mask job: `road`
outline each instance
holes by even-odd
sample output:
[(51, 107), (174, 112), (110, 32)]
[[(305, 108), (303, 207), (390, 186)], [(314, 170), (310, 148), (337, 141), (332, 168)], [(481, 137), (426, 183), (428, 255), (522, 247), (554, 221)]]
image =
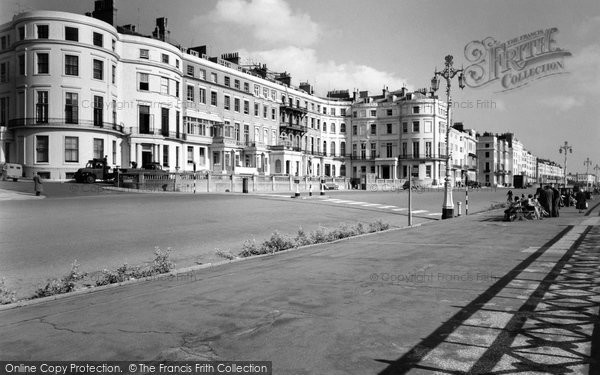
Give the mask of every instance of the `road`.
[[(41, 200), (0, 202), (0, 277), (4, 277), (8, 287), (18, 292), (19, 297), (26, 297), (49, 278), (59, 277), (68, 272), (73, 261), (77, 260), (84, 272), (115, 268), (125, 263), (132, 265), (144, 264), (152, 259), (155, 247), (173, 249), (172, 256), (178, 268), (222, 260), (216, 254), (216, 249), (238, 253), (245, 240), (254, 238), (259, 242), (267, 238), (275, 231), (294, 235), (300, 227), (307, 231), (316, 230), (319, 226), (334, 227), (342, 223), (368, 222), (381, 220), (395, 227), (407, 226), (406, 192), (331, 192), (328, 196), (296, 199), (291, 199), (288, 194), (245, 195), (223, 194), (185, 194), (167, 193), (143, 194), (106, 191), (97, 185), (45, 183), (46, 198)], [(439, 218), (441, 192), (413, 193), (414, 225)], [(504, 191), (471, 192), (473, 211), (488, 209), (491, 202), (504, 200)], [(30, 192), (28, 182), (3, 185)]]
[(274, 374), (377, 374), (384, 375), (436, 373), (497, 375), (513, 373), (598, 374), (598, 313), (600, 286), (598, 242), (600, 238), (600, 220), (595, 202), (593, 216), (584, 216), (571, 207), (563, 210), (560, 217), (540, 221), (500, 222), (495, 212), (452, 220), (434, 221), (414, 229), (393, 231), (234, 263), (183, 274), (179, 277), (150, 280), (120, 287), (97, 290), (81, 295), (65, 295), (57, 301), (40, 301), (25, 307), (0, 310), (0, 351), (4, 360), (160, 360), (273, 360)]

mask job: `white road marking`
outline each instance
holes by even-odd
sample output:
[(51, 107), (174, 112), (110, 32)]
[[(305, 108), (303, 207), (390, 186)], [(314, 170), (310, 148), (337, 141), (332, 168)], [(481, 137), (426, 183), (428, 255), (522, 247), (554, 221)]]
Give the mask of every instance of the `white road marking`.
[(368, 204), (363, 204), (361, 205), (365, 207), (380, 206), (380, 204), (372, 203), (366, 203)]
[(404, 211), (408, 209), (406, 208), (395, 208), (397, 209), (392, 209), (392, 211)]
[(426, 210), (413, 210), (412, 213), (415, 214), (429, 212)]

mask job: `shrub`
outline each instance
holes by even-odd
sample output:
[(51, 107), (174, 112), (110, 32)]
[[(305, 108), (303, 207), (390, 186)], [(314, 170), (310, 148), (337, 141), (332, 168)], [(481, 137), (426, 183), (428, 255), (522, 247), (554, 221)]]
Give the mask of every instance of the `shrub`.
[(0, 305), (12, 303), (16, 301), (16, 293), (13, 291), (6, 288), (4, 279), (0, 279)]
[(273, 253), (289, 249), (295, 247), (295, 243), (291, 237), (280, 233), (276, 231), (271, 235), (271, 238), (265, 241), (261, 246), (261, 253)]
[(312, 244), (310, 237), (308, 236), (304, 230), (300, 227), (294, 240), (297, 247), (302, 246), (304, 246)]
[(386, 223), (384, 223), (380, 220), (378, 220), (375, 222), (369, 223), (369, 226), (368, 231), (371, 232), (376, 232), (383, 231), (389, 229), (390, 225)]
[(317, 230), (311, 233), (311, 239), (313, 244), (328, 242), (328, 232), (327, 228), (321, 227), (320, 226)]
[(221, 249), (216, 249), (216, 255), (220, 257), (224, 258), (228, 260), (232, 260), (236, 258), (237, 257), (228, 250), (226, 251), (219, 250)]
[(252, 240), (247, 240), (243, 243), (242, 247), (242, 251), (239, 254), (240, 257), (249, 257), (249, 256), (261, 254), (255, 239), (250, 239)]
[(154, 252), (155, 256), (153, 263), (152, 272), (160, 274), (169, 272), (176, 266), (173, 262), (169, 260), (170, 254), (172, 250), (171, 248), (167, 248), (167, 250), (161, 250), (160, 248), (156, 247)]
[(33, 298), (38, 298), (50, 296), (58, 294), (67, 293), (73, 291), (76, 287), (76, 283), (84, 278), (87, 274), (79, 272), (79, 265), (76, 260), (72, 263), (70, 272), (61, 279), (52, 279), (47, 281), (46, 285), (42, 288), (38, 288), (34, 293)]

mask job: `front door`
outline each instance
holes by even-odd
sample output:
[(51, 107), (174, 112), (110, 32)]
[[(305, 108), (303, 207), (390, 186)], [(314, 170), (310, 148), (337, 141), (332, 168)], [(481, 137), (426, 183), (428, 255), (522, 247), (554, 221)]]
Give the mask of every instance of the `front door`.
[(152, 163), (152, 152), (150, 151), (142, 151), (142, 167), (151, 163)]

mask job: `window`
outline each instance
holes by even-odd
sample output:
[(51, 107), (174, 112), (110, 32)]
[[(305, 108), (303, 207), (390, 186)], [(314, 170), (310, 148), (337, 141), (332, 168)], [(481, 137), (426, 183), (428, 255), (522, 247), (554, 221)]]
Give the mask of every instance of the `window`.
[(408, 148), (407, 142), (403, 142), (402, 145), (402, 156), (405, 157), (407, 156)]
[(25, 55), (19, 55), (18, 58), (19, 75), (25, 75)]
[(161, 108), (161, 127), (162, 135), (164, 136), (168, 136), (169, 134), (169, 109), (167, 108)]
[(211, 91), (211, 97), (210, 104), (214, 106), (217, 106), (217, 92), (213, 91)]
[(79, 56), (71, 55), (65, 55), (65, 74), (69, 76), (78, 76), (79, 74)]
[(96, 79), (102, 80), (103, 78), (103, 61), (95, 59), (93, 61), (93, 78)]
[(490, 157), (490, 152), (485, 152), (485, 157), (488, 158)]
[(249, 102), (248, 100), (244, 100), (244, 114), (249, 114)]
[(271, 98), (274, 102), (276, 100), (277, 94), (275, 90), (271, 90)]
[(6, 126), (8, 121), (8, 116), (9, 98), (7, 97), (2, 97), (4, 98), (0, 98), (0, 126)]
[(353, 125), (352, 129), (352, 133), (353, 135), (357, 135), (357, 126), (355, 125)]
[(65, 123), (72, 124), (78, 124), (78, 93), (71, 93), (67, 92), (65, 98)]
[(10, 44), (9, 38), (8, 34), (7, 36), (2, 36), (0, 39), (0, 49), (5, 50), (3, 49), (7, 49), (9, 44)]
[(169, 55), (167, 54), (161, 54), (161, 59), (162, 63), (169, 64)]
[(19, 40), (24, 40), (25, 38), (25, 27), (23, 26), (18, 28)]
[(250, 87), (248, 82), (244, 82), (243, 88), (244, 86), (244, 91), (248, 93), (250, 92), (250, 88), (248, 87)]
[(426, 165), (426, 170), (425, 175), (426, 173), (426, 178), (431, 178), (432, 176), (432, 169), (431, 165)]
[(45, 163), (49, 162), (49, 157), (48, 159), (49, 151), (49, 137), (47, 136), (36, 136), (36, 163)]
[(103, 123), (103, 97), (101, 96), (94, 96), (94, 106), (93, 110), (94, 126), (98, 126), (102, 127)]
[(376, 117), (376, 110), (371, 110), (370, 112), (370, 116), (372, 117)]
[(341, 123), (340, 126), (340, 131), (341, 133), (345, 133), (346, 131), (346, 127), (345, 123)]
[(379, 155), (377, 153), (377, 144), (375, 143), (371, 143), (371, 148), (370, 152), (371, 158), (379, 157)]
[(138, 86), (140, 91), (148, 91), (149, 89), (149, 74), (145, 73), (139, 73), (139, 86)]
[(179, 68), (180, 63), (179, 59), (176, 59), (175, 62), (176, 68)]
[(65, 162), (78, 162), (79, 160), (78, 156), (79, 146), (78, 137), (65, 137)]
[(102, 139), (94, 138), (93, 141), (93, 157), (99, 159), (104, 157), (104, 140)]
[(116, 140), (113, 140), (112, 143), (112, 161), (113, 165), (116, 165), (117, 155), (117, 144)]
[(112, 39), (112, 51), (115, 52), (116, 50), (116, 40), (114, 39)]
[(147, 49), (140, 49), (139, 52), (140, 58), (143, 59), (149, 59), (149, 50)]
[(199, 78), (203, 80), (206, 80), (206, 71), (203, 69), (199, 69)]
[(161, 85), (160, 88), (160, 93), (163, 95), (169, 95), (169, 79), (164, 77), (161, 77), (160, 80)]
[(343, 156), (345, 155), (346, 151), (346, 143), (342, 141), (340, 144), (340, 155)]
[(403, 133), (407, 133), (408, 131), (408, 124), (405, 122), (403, 122), (402, 125)]
[(387, 116), (392, 116), (393, 114), (393, 113), (392, 109), (387, 109)]
[(260, 86), (258, 85), (254, 85), (254, 94), (255, 96), (259, 96), (260, 92)]
[(257, 116), (258, 118), (259, 114), (260, 107), (259, 103), (254, 103), (254, 116)]
[(234, 82), (234, 88), (239, 90), (240, 88), (240, 81), (237, 79), (235, 79)]
[(240, 112), (240, 99), (238, 98), (234, 98), (234, 111), (236, 112)]
[(168, 167), (169, 165), (169, 145), (163, 145), (163, 167)]
[(420, 112), (420, 107), (416, 106), (413, 107), (413, 112), (411, 113), (415, 114), (419, 114)]
[(336, 115), (336, 109), (334, 108), (330, 108), (330, 114), (334, 116)]
[(413, 132), (418, 133), (420, 130), (419, 122), (418, 121), (414, 121), (413, 124)]
[(323, 132), (327, 132), (327, 125), (324, 121), (323, 126)]
[(420, 155), (419, 144), (418, 140), (417, 142), (413, 142), (413, 156), (415, 157), (419, 157)]
[(113, 125), (116, 125), (117, 123), (117, 104), (116, 100), (112, 100), (112, 117)]
[(393, 155), (393, 144), (391, 143), (386, 143), (386, 157), (391, 158)]
[(372, 135), (376, 135), (377, 133), (377, 129), (376, 124), (371, 124), (371, 131), (370, 131)]
[(203, 104), (206, 104), (206, 90), (204, 88), (200, 88), (199, 91), (199, 102)]
[(392, 124), (386, 124), (386, 133), (388, 134), (392, 134)]
[(112, 65), (112, 75), (111, 73), (112, 81), (111, 79), (112, 84), (115, 84), (116, 82), (116, 66), (114, 65)]
[(139, 123), (138, 125), (139, 129), (139, 133), (144, 134), (149, 134), (151, 133), (150, 124), (150, 106), (140, 105), (138, 106), (139, 116)]
[(229, 76), (225, 76), (224, 79), (224, 85), (228, 87), (230, 87), (230, 78)]
[(225, 95), (224, 98), (224, 109), (226, 110), (230, 110), (230, 97), (227, 95)]
[(277, 119), (276, 116), (276, 110), (277, 109), (273, 108), (271, 110), (271, 116), (272, 120), (276, 120)]
[(193, 164), (194, 160), (193, 159), (193, 146), (188, 146), (187, 149), (187, 163), (189, 164)]
[(192, 76), (193, 78), (194, 74), (194, 66), (188, 65), (187, 68), (187, 75)]
[(72, 41), (78, 41), (78, 28), (72, 27), (65, 27), (65, 40)]
[(49, 32), (48, 25), (37, 25), (37, 38), (40, 39), (48, 39), (49, 35)]
[(425, 143), (426, 149), (425, 157), (432, 157), (432, 142), (428, 141)]
[(213, 83), (217, 83), (217, 78), (218, 78), (216, 73), (211, 73), (211, 80)]
[(187, 88), (187, 101), (193, 102), (194, 100), (194, 86), (188, 85)]
[(94, 45), (99, 47), (103, 47), (103, 36), (101, 33), (93, 32), (93, 43)]
[(263, 97), (268, 98), (269, 94), (269, 89), (267, 87), (263, 87)]
[(48, 123), (48, 91), (39, 91), (37, 92), (36, 115), (36, 123)]
[(263, 106), (263, 117), (266, 118), (267, 118), (268, 114), (268, 106), (264, 105)]
[(179, 98), (180, 92), (180, 88), (179, 84), (181, 84), (177, 81), (175, 81), (175, 95), (178, 99)]

